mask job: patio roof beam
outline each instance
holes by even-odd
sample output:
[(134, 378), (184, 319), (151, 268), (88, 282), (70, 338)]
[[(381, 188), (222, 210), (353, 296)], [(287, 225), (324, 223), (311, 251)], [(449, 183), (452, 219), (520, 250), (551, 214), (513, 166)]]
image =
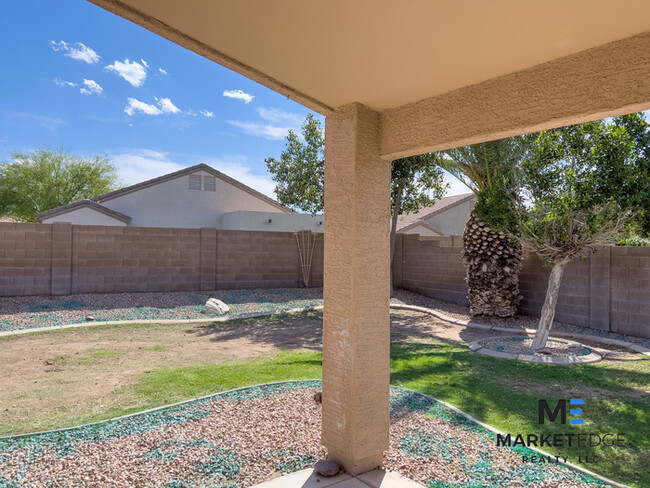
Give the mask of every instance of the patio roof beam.
[(319, 113), (326, 115), (333, 112), (332, 107), (311, 97), (236, 59), (198, 40), (154, 17), (135, 8), (120, 0), (88, 0), (100, 7), (153, 32), (187, 49), (269, 88)]
[(380, 158), (389, 160), (527, 133), (618, 115), (650, 109), (650, 31), (477, 84), (382, 112), (381, 127)]

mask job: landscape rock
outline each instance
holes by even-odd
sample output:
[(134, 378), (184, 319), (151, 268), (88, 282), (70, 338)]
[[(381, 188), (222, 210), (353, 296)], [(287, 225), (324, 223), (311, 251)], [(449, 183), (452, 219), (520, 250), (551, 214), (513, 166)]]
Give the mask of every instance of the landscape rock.
[(91, 321), (95, 321), (95, 317), (91, 315), (87, 315), (85, 318), (85, 320), (89, 322)]
[(336, 462), (327, 460), (319, 460), (315, 465), (314, 470), (316, 474), (325, 477), (330, 477), (335, 476), (339, 473), (340, 469), (339, 465)]
[(322, 403), (322, 392), (319, 391), (314, 394), (314, 401), (317, 403)]
[(554, 352), (550, 349), (545, 347), (541, 349), (535, 350), (536, 353), (546, 355), (552, 355), (553, 353)]
[(223, 315), (229, 312), (231, 308), (227, 304), (222, 301), (215, 298), (210, 298), (206, 303), (202, 309), (202, 313), (212, 315)]

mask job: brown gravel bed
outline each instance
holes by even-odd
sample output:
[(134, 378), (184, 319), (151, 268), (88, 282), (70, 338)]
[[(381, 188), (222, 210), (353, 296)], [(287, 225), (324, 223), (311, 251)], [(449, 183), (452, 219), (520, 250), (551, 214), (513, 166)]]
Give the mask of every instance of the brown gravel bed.
[[(221, 394), (181, 406), (61, 432), (10, 439), (0, 439), (0, 486), (59, 487), (158, 487), (175, 488), (208, 486), (226, 488), (243, 488), (281, 474), (305, 468), (327, 455), (320, 443), (321, 406), (312, 399), (321, 383), (312, 381), (249, 388)], [(562, 466), (526, 464), (521, 461), (522, 451), (496, 447), (493, 434), (429, 398), (414, 392), (393, 388), (391, 392), (391, 416), (390, 447), (385, 456), (385, 467), (431, 487), (464, 486), (575, 488), (592, 485), (595, 480)]]

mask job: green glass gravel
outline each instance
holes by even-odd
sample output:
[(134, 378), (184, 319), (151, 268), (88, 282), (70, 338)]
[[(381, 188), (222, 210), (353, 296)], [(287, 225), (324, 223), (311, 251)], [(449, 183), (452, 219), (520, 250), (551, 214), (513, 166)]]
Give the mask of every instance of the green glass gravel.
[[(429, 488), (463, 488), (544, 485), (562, 486), (562, 480), (582, 483), (588, 486), (607, 486), (601, 480), (583, 474), (563, 465), (553, 465), (560, 469), (548, 470), (533, 464), (522, 464), (507, 472), (498, 468), (490, 447), (495, 443), (495, 434), (429, 397), (412, 391), (391, 387), (391, 413), (398, 416), (416, 413), (469, 430), (474, 438), (472, 442), (473, 460), (469, 459), (461, 441), (455, 437), (439, 438), (422, 429), (414, 429), (399, 440), (399, 448), (409, 456), (423, 460), (434, 458), (454, 463), (462, 482), (447, 483), (432, 479), (425, 482)], [(17, 488), (30, 469), (41, 456), (54, 450), (59, 458), (74, 455), (76, 444), (89, 442), (102, 443), (127, 435), (136, 435), (158, 429), (206, 418), (213, 401), (243, 401), (271, 396), (301, 389), (321, 389), (321, 382), (314, 380), (262, 385), (217, 394), (180, 405), (127, 417), (65, 430), (0, 439), (0, 466), (9, 461), (12, 451), (24, 450), (18, 469), (13, 479), (0, 478), (0, 488)], [(277, 459), (276, 470), (283, 473), (293, 472), (310, 466), (316, 461), (312, 455), (279, 449), (255, 456), (247, 457), (204, 440), (199, 439), (191, 442), (166, 440), (151, 448), (143, 458), (152, 462), (169, 463), (187, 449), (209, 449), (208, 461), (193, 464), (200, 476), (194, 472), (191, 479), (175, 478), (166, 484), (166, 488), (195, 488), (205, 486), (228, 488), (244, 488), (236, 480), (248, 462), (253, 464), (258, 458)], [(507, 448), (519, 455), (533, 455), (534, 451), (520, 446)]]

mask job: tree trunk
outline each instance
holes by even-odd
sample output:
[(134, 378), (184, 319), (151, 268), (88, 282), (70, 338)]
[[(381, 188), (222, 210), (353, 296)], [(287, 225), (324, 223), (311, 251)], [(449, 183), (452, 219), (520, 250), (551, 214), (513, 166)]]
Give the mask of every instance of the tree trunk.
[(399, 179), (396, 190), (396, 199), (392, 210), (392, 214), (390, 238), (390, 296), (393, 297), (393, 264), (395, 248), (396, 232), (397, 223), (401, 207), (402, 194), (405, 181), (404, 179)]
[(518, 284), (518, 274), (520, 270), (523, 256), (521, 246), (513, 241), (503, 233), (495, 232), (472, 212), (464, 230), (463, 237), (464, 247), (462, 253), (467, 272), (466, 279), (469, 288), (470, 316), (482, 315), (507, 317), (515, 315), (521, 297)]
[(537, 332), (531, 345), (532, 350), (538, 350), (545, 347), (553, 322), (563, 274), (567, 261), (561, 261), (553, 266), (549, 278), (548, 286), (544, 304), (542, 308)]

